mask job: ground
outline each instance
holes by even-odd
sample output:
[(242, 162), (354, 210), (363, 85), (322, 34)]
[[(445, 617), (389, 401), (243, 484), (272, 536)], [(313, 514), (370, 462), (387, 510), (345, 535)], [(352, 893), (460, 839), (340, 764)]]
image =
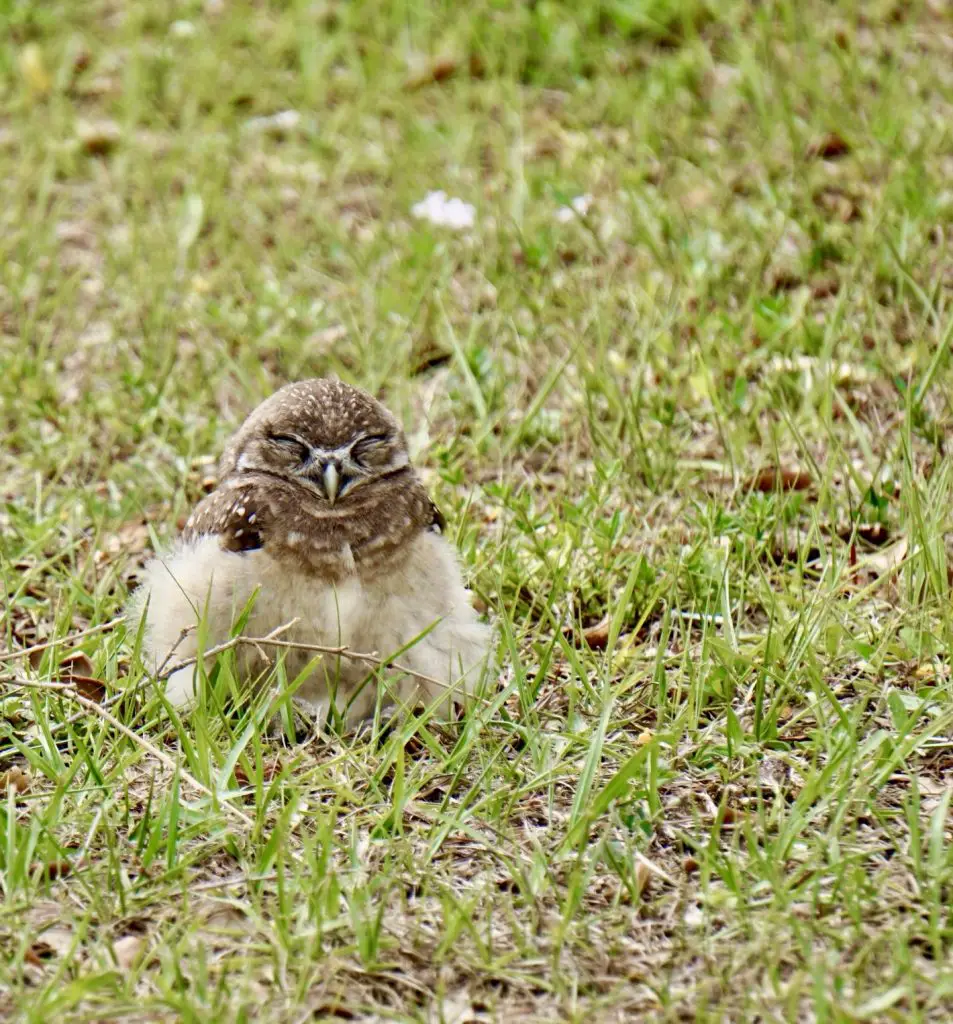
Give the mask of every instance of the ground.
[[(945, 1021), (953, 1005), (950, 796), (953, 614), (948, 570), (953, 478), (944, 450), (951, 419), (953, 16), (943, 0), (635, 0), (444, 3), (6, 0), (0, 6), (0, 491), (0, 681), (0, 1017), (28, 1021)], [(500, 674), (466, 720), (296, 741), (264, 733), (264, 701), (208, 706), (184, 724), (162, 706), (119, 617), (149, 551), (169, 542), (214, 478), (216, 454), (245, 413), (285, 380), (334, 372), (381, 395), (402, 421), (476, 597), (499, 632)], [(234, 663), (226, 652), (213, 675), (220, 695)]]

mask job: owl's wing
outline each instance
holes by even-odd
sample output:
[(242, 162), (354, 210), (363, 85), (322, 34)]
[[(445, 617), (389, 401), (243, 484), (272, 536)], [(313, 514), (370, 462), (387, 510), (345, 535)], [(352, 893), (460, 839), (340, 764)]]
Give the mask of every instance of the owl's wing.
[(446, 522), (445, 518), (435, 503), (429, 498), (430, 522), (426, 528), (428, 530), (439, 534), (443, 533), (446, 527)]
[(203, 499), (190, 516), (183, 531), (184, 540), (189, 540), (205, 535), (218, 536), (223, 549), (235, 552), (245, 552), (263, 548), (273, 519), (273, 510), (270, 503), (264, 496), (260, 488), (249, 485), (245, 486), (218, 489)]

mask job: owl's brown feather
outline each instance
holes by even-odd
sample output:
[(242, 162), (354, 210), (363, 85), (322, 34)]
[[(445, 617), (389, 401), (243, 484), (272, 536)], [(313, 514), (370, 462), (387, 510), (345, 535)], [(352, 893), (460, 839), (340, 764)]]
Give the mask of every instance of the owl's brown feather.
[(346, 507), (330, 508), (299, 485), (259, 472), (231, 474), (196, 507), (186, 524), (182, 538), (186, 540), (215, 534), (224, 550), (240, 552), (262, 548), (294, 570), (312, 572), (334, 581), (356, 569), (361, 576), (370, 576), (391, 566), (415, 535), (430, 528), (442, 533), (447, 523), (444, 518), (409, 465), (356, 494)]
[[(368, 393), (330, 378), (293, 383), (279, 390), (250, 414), (226, 447), (221, 460), (222, 481), (217, 490), (203, 500), (187, 522), (184, 539), (216, 534), (224, 550), (241, 552), (262, 549), (288, 565), (335, 581), (355, 570), (364, 577), (389, 567), (418, 532), (446, 525), (406, 457), (406, 442), (397, 420)], [(361, 439), (379, 437), (394, 461), (377, 472), (372, 466), (354, 482), (355, 486), (339, 501), (330, 503), (318, 484), (296, 465), (298, 441), (302, 451), (333, 451)]]
[(210, 494), (198, 505), (189, 518), (183, 532), (183, 539), (190, 540), (205, 535), (217, 535), (224, 550), (242, 552), (259, 549), (263, 547), (270, 532), (275, 511), (270, 496), (265, 489), (248, 483), (233, 487), (221, 487)]
[(426, 528), (438, 533), (443, 533), (446, 528), (446, 520), (438, 506), (431, 500), (430, 503), (430, 521)]

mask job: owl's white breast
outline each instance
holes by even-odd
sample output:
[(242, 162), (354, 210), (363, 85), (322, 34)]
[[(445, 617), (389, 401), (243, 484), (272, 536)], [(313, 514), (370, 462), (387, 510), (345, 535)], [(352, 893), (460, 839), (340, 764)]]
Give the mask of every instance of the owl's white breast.
[[(245, 634), (262, 636), (297, 619), (298, 623), (291, 631), (297, 640), (336, 646), (350, 644), (369, 601), (359, 577), (353, 575), (334, 585), (305, 572), (295, 572), (286, 564), (278, 562), (262, 550), (239, 553), (223, 550), (215, 536), (204, 536), (178, 546), (167, 556), (158, 559), (148, 566), (146, 585), (151, 591), (152, 621), (158, 627), (166, 618), (181, 619), (182, 614), (165, 616), (158, 613), (163, 606), (171, 609), (186, 603), (196, 612), (205, 612), (210, 635), (220, 636), (252, 601), (252, 607)], [(176, 624), (169, 639), (173, 641), (182, 627)], [(156, 636), (157, 646), (162, 647), (161, 638)]]
[[(250, 606), (245, 635), (262, 636), (293, 622), (281, 637), (298, 643), (347, 648), (385, 658), (412, 644), (401, 656), (401, 662), (428, 676), (455, 681), (468, 674), (476, 683), (475, 668), (485, 659), (490, 634), (472, 609), (451, 548), (442, 538), (425, 532), (411, 543), (406, 557), (388, 573), (365, 582), (355, 572), (334, 584), (270, 556), (264, 549), (241, 553), (223, 550), (217, 538), (206, 535), (179, 545), (168, 555), (151, 562), (130, 614), (140, 615), (148, 597), (146, 648), (155, 664), (161, 664), (185, 628), (203, 622), (207, 629), (205, 647), (227, 640), (238, 617)], [(369, 667), (363, 662), (333, 657), (324, 664), (344, 683), (357, 683), (366, 678)], [(317, 668), (299, 692), (299, 698), (313, 705), (325, 701), (329, 679), (324, 668)], [(283, 652), (289, 680), (315, 659), (315, 653), (296, 649)], [(192, 671), (170, 681), (169, 699), (188, 702), (193, 689)], [(256, 676), (264, 667), (255, 648), (244, 645), (239, 653), (247, 675)], [(176, 650), (176, 658), (197, 654), (198, 642), (194, 630)], [(355, 708), (355, 714), (365, 714), (373, 704), (373, 692)], [(429, 697), (437, 698), (445, 692), (437, 688)]]

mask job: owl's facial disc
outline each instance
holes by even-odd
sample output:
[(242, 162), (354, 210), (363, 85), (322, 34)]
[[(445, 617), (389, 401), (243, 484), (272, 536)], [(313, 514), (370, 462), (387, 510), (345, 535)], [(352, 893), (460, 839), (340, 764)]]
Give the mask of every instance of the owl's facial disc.
[(295, 432), (268, 431), (254, 443), (248, 445), (238, 458), (237, 467), (239, 471), (264, 471), (282, 476), (319, 493), (330, 505), (334, 505), (358, 487), (396, 472), (410, 464), (405, 442), (399, 433), (359, 434), (346, 443), (333, 448), (326, 448)]

